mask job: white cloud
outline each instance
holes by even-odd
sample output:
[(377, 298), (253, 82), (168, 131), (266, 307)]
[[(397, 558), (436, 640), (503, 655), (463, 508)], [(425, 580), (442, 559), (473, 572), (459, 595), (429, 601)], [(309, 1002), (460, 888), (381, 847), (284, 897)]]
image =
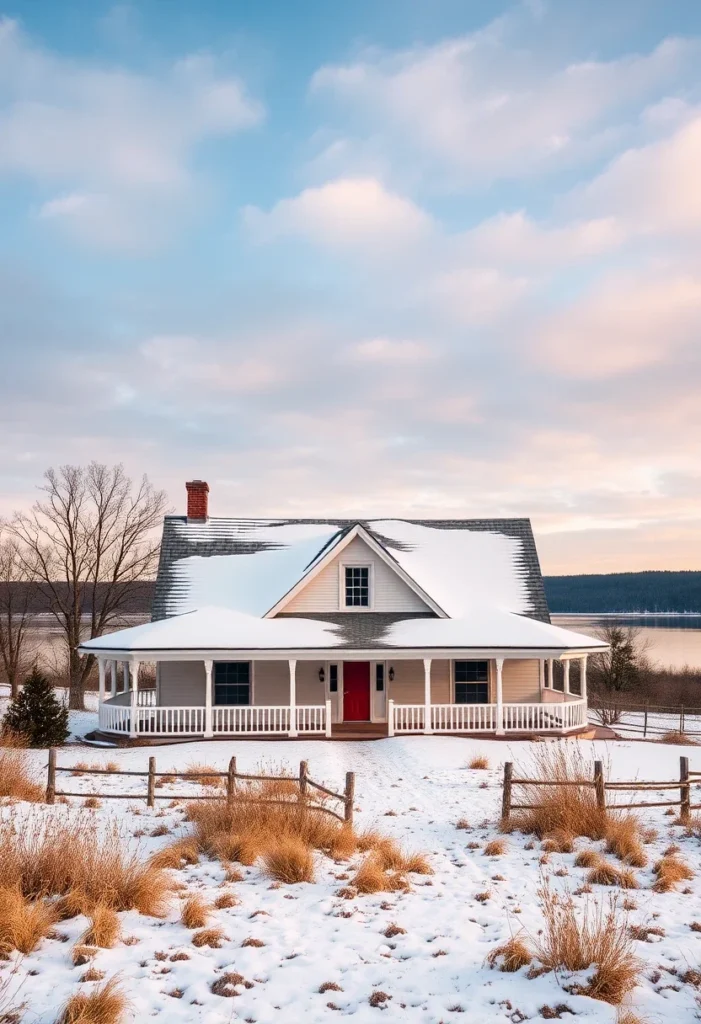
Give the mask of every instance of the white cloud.
[(267, 213), (255, 207), (246, 207), (243, 212), (244, 220), (255, 237), (262, 241), (288, 236), (304, 237), (329, 248), (360, 247), (367, 251), (387, 251), (409, 243), (414, 243), (431, 232), (431, 218), (412, 202), (386, 189), (380, 181), (372, 178), (352, 178), (333, 181), (320, 187), (305, 189), (297, 197), (281, 200)]
[[(38, 47), (22, 32), (17, 22), (3, 18), (0, 22), (0, 174), (25, 175), (45, 189), (60, 187), (62, 193), (47, 196), (43, 213), (68, 225), (75, 214), (85, 234), (94, 213), (94, 237), (101, 239), (108, 210), (111, 223), (121, 219), (120, 237), (126, 237), (131, 221), (140, 237), (143, 217), (161, 214), (164, 218), (193, 192), (192, 156), (199, 145), (207, 139), (230, 134), (255, 125), (264, 115), (261, 105), (249, 97), (239, 79), (220, 70), (212, 56), (199, 55), (186, 58), (150, 75), (60, 57)], [(64, 192), (71, 196), (86, 195), (86, 203), (66, 204)]]
[(541, 359), (552, 370), (579, 378), (599, 379), (632, 372), (676, 359), (683, 349), (697, 345), (701, 330), (701, 278), (683, 274), (671, 276), (642, 274), (637, 276), (613, 275), (549, 320), (540, 328), (538, 345)]
[(434, 358), (436, 354), (435, 348), (423, 342), (407, 339), (397, 339), (385, 337), (376, 337), (359, 341), (347, 351), (346, 356), (352, 362), (375, 364), (389, 364), (407, 365), (423, 363)]
[(366, 50), (352, 64), (323, 66), (313, 75), (311, 93), (331, 100), (342, 146), (333, 154), (334, 140), (325, 145), (324, 162), (328, 168), (335, 154), (338, 167), (356, 167), (378, 162), (381, 153), (392, 153), (397, 176), (406, 175), (406, 167), (418, 168), (452, 185), (521, 177), (566, 166), (596, 154), (608, 152), (620, 134), (620, 126), (632, 123), (661, 89), (670, 89), (694, 76), (701, 49), (699, 41), (669, 38), (649, 53), (625, 55), (611, 60), (568, 61), (541, 46), (538, 30), (518, 8), (480, 31), (427, 46), (418, 46), (402, 51)]
[(669, 137), (643, 147), (629, 149), (612, 162), (606, 170), (587, 186), (577, 190), (568, 198), (567, 207), (586, 210), (607, 211), (629, 235), (673, 232), (685, 234), (698, 232), (701, 227), (701, 189), (699, 185), (699, 168), (701, 164), (701, 110), (687, 111), (685, 122)]

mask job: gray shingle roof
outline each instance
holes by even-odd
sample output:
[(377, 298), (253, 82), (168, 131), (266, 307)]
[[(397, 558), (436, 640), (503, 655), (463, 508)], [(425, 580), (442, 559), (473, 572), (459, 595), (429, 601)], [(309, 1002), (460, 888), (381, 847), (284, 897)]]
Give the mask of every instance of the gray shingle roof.
[[(186, 595), (187, 583), (177, 569), (178, 563), (193, 556), (201, 557), (243, 555), (285, 549), (285, 527), (309, 525), (327, 525), (342, 533), (359, 523), (392, 554), (407, 549), (405, 544), (373, 528), (376, 523), (387, 524), (389, 520), (327, 519), (264, 519), (211, 518), (204, 524), (187, 521), (185, 516), (167, 516), (164, 521), (160, 559), (152, 610), (153, 620), (163, 619), (173, 612), (179, 598)], [(539, 561), (530, 521), (524, 518), (514, 519), (416, 520), (405, 519), (398, 522), (445, 531), (474, 531), (502, 535), (519, 542), (516, 571), (526, 590), (529, 606), (526, 612), (528, 616), (546, 622), (550, 620)], [(390, 620), (385, 616), (369, 613), (358, 615), (342, 613), (334, 617), (315, 614), (315, 618), (364, 620), (365, 623), (343, 622), (350, 638), (357, 629), (365, 636), (374, 635), (377, 643)], [(260, 539), (260, 528), (265, 525), (265, 539)], [(280, 528), (280, 542), (275, 539), (276, 528)], [(394, 622), (406, 615), (390, 616)]]

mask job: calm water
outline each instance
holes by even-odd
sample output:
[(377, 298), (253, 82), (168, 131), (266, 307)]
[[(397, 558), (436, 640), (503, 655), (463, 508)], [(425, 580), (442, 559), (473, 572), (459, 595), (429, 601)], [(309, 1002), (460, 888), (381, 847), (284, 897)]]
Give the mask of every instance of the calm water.
[(565, 614), (567, 615), (552, 615), (553, 623), (585, 634), (593, 632), (602, 624), (614, 620), (622, 624), (637, 627), (648, 646), (648, 658), (661, 666), (680, 668), (687, 666), (696, 669), (701, 669), (701, 615), (678, 616), (674, 615), (638, 615), (602, 616)]

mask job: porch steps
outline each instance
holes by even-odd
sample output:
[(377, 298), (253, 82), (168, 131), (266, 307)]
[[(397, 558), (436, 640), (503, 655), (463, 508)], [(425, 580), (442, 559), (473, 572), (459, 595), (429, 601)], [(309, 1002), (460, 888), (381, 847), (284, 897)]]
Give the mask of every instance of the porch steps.
[(388, 730), (387, 723), (355, 722), (332, 723), (331, 739), (353, 740), (360, 739), (365, 740), (386, 738), (388, 734)]

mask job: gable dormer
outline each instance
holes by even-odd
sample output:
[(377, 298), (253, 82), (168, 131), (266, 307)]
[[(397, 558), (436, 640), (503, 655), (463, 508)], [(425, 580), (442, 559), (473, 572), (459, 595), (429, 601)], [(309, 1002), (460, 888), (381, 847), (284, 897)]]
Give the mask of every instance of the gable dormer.
[(318, 612), (401, 612), (430, 613), (435, 610), (399, 576), (395, 569), (377, 554), (361, 536), (355, 536), (343, 550), (335, 554), (291, 599), (284, 607), (285, 614), (294, 614)]

